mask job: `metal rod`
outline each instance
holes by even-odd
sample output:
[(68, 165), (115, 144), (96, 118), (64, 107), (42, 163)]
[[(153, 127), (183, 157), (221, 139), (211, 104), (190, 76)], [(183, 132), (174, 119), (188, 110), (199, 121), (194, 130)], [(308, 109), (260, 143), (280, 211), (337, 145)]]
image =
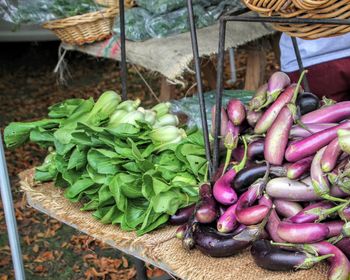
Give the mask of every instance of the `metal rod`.
[(235, 63), (235, 59), (234, 48), (229, 48), (229, 56), (230, 66), (231, 78), (228, 82), (228, 83), (233, 84), (235, 83), (237, 79)]
[(147, 274), (146, 268), (145, 266), (145, 262), (135, 257), (132, 257), (132, 262), (134, 263), (136, 270), (136, 280), (146, 280), (148, 279)]
[(198, 44), (195, 24), (193, 10), (192, 0), (187, 0), (187, 4), (189, 19), (190, 30), (192, 47), (194, 60), (195, 71), (197, 84), (197, 88), (200, 108), (201, 119), (204, 136), (205, 148), (206, 158), (208, 162), (209, 166), (209, 180), (212, 176), (212, 164), (210, 146), (207, 119), (205, 104), (203, 93), (201, 74), (200, 62), (200, 58), (198, 48)]
[(264, 22), (281, 23), (302, 24), (323, 24), (344, 25), (350, 25), (350, 19), (318, 19), (296, 18), (285, 18), (275, 17), (245, 16), (233, 16), (229, 15), (231, 16), (222, 16), (221, 19), (225, 21), (230, 21), (251, 22)]
[(219, 164), (219, 149), (220, 141), (219, 134), (220, 136), (221, 118), (222, 97), (223, 91), (223, 87), (224, 65), (225, 45), (226, 25), (226, 21), (220, 19), (219, 34), (219, 44), (218, 48), (217, 69), (217, 81), (216, 104), (215, 120), (214, 139), (213, 163), (213, 174), (215, 174)]
[[(293, 45), (294, 50), (296, 57), (299, 69), (299, 73), (301, 74), (304, 70), (304, 66), (303, 65), (302, 60), (299, 49), (297, 41), (295, 37), (291, 37), (291, 38)], [(307, 92), (311, 92), (310, 91), (309, 85), (305, 74), (303, 78), (303, 84), (304, 88)]]
[(6, 163), (4, 150), (2, 141), (1, 132), (0, 135), (0, 183), (1, 195), (6, 222), (9, 241), (11, 249), (12, 258), (15, 275), (16, 280), (25, 280), (25, 275), (22, 257), (19, 239), (17, 225), (15, 216), (14, 207), (9, 179)]
[(127, 99), (127, 70), (126, 59), (125, 32), (125, 21), (124, 4), (124, 0), (119, 0), (119, 9), (120, 27), (120, 31), (121, 51), (121, 65), (120, 74), (121, 78), (122, 94), (122, 99), (125, 100)]

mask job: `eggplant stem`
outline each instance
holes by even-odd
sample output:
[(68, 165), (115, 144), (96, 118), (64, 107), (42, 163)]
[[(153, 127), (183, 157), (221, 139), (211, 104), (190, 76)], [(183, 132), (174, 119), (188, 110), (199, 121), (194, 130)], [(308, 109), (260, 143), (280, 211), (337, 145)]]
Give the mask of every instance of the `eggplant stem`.
[(244, 156), (240, 163), (237, 165), (236, 165), (233, 167), (236, 172), (236, 173), (243, 169), (245, 166), (247, 162), (247, 153), (248, 147), (247, 142), (244, 136), (242, 136), (242, 140), (244, 145)]
[[(348, 205), (349, 205), (350, 201), (343, 204), (338, 205), (334, 207), (327, 209), (318, 208), (312, 209), (305, 211), (305, 214), (315, 214), (319, 216), (319, 218), (315, 221), (318, 222), (319, 222), (327, 218), (327, 217), (335, 212), (339, 211), (343, 209)], [(321, 209), (318, 211), (315, 209)], [(313, 212), (312, 210), (316, 210), (316, 211)]]
[(321, 197), (327, 200), (329, 200), (335, 202), (345, 203), (348, 201), (345, 199), (343, 199), (332, 196), (328, 194), (322, 194)]
[(308, 70), (304, 70), (300, 75), (299, 80), (298, 80), (296, 88), (295, 88), (291, 102), (293, 104), (297, 103), (296, 102), (299, 91), (300, 86), (302, 81), (305, 74), (306, 72), (307, 74)]
[(304, 262), (296, 267), (294, 268), (297, 269), (308, 269), (312, 267), (313, 267), (313, 265), (329, 258), (330, 257), (334, 257), (334, 254), (326, 254), (328, 255), (316, 256), (312, 256), (305, 259)]
[(340, 235), (333, 237), (327, 240), (327, 242), (332, 243), (330, 244), (335, 244), (342, 240), (344, 237), (343, 233), (342, 235), (341, 233)]

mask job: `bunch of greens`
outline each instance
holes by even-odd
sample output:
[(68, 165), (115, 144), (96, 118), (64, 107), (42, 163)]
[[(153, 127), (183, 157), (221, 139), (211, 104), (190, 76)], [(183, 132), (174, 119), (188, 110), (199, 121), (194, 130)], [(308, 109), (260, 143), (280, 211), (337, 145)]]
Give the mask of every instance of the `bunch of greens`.
[(74, 202), (83, 202), (83, 211), (94, 211), (92, 215), (104, 223), (120, 224), (122, 230), (136, 230), (139, 235), (146, 233), (165, 223), (178, 209), (198, 201), (198, 183), (204, 179), (207, 169), (202, 133), (195, 128), (187, 131), (178, 127), (178, 120), (176, 116), (169, 113), (170, 103), (161, 103), (149, 110), (139, 107), (140, 100), (129, 100), (122, 102), (119, 95), (112, 91), (107, 91), (95, 102), (91, 99), (70, 99), (50, 107), (47, 119), (26, 123), (19, 122), (10, 124), (5, 130), (5, 142), (8, 147), (17, 147), (29, 140), (49, 149), (49, 153), (41, 166), (36, 168), (35, 179), (40, 182), (53, 180), (56, 186), (65, 188), (65, 197)]

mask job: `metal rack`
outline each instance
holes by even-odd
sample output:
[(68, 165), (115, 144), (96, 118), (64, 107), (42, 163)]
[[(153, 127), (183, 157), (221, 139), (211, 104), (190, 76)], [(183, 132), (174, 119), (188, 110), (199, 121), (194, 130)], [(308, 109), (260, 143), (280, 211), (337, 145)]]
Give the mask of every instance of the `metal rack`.
[[(262, 23), (266, 22), (273, 23), (297, 23), (323, 24), (350, 25), (350, 20), (330, 19), (304, 19), (296, 18), (288, 19), (273, 17), (251, 17), (243, 16), (249, 9), (244, 9), (234, 13), (223, 15), (220, 19), (218, 54), (217, 81), (216, 107), (220, 108), (222, 104), (224, 63), (225, 47), (226, 25), (227, 21), (253, 22)], [(200, 68), (200, 61), (195, 23), (194, 18), (192, 0), (187, 0), (191, 39), (194, 61), (201, 117), (204, 134), (206, 157), (209, 163), (210, 168), (209, 173), (210, 175), (214, 174), (217, 168), (219, 159), (219, 149), (220, 139), (219, 140), (221, 116), (220, 111), (216, 109), (213, 153), (211, 150), (207, 122)], [(0, 135), (0, 180), (1, 194), (7, 227), (15, 275), (16, 280), (25, 280), (25, 275), (18, 234), (10, 183), (5, 158), (1, 132)], [(121, 73), (122, 95), (124, 101), (127, 97), (127, 73), (126, 60), (124, 14), (124, 0), (119, 0), (121, 37)], [(146, 279), (144, 261), (135, 259), (134, 261), (137, 271), (137, 279)], [(300, 70), (302, 71), (303, 67), (296, 39), (292, 38), (293, 44)], [(305, 89), (309, 89), (306, 78), (304, 84)]]
[[(268, 17), (252, 16), (246, 16), (245, 14), (251, 11), (247, 8), (236, 12), (224, 14), (219, 20), (219, 36), (217, 60), (217, 78), (216, 101), (216, 108), (221, 108), (222, 106), (223, 83), (224, 67), (225, 49), (226, 27), (227, 22), (231, 21), (236, 22), (276, 23), (305, 24), (321, 24), (344, 25), (350, 25), (350, 19), (315, 19), (293, 18)], [(212, 156), (209, 161), (212, 167), (211, 174), (214, 174), (218, 167), (219, 161), (220, 130), (221, 116), (221, 110), (216, 109), (215, 118), (214, 141), (212, 149)], [(189, 12), (189, 18), (194, 60), (197, 84), (202, 85), (200, 70), (200, 59), (198, 53), (198, 42), (196, 36), (196, 31), (193, 13)], [(296, 38), (292, 37), (293, 46), (300, 72), (302, 72), (304, 69), (297, 42)], [(205, 110), (205, 104), (202, 102), (203, 98), (202, 86), (198, 86), (198, 95), (201, 112)], [(204, 132), (204, 139), (208, 138), (208, 132), (206, 120), (206, 115), (201, 115)], [(309, 91), (309, 87), (306, 75), (303, 80), (303, 85), (306, 91)], [(192, 7), (192, 0), (187, 0), (188, 10), (191, 11)], [(206, 150), (210, 151), (210, 145), (206, 142)]]

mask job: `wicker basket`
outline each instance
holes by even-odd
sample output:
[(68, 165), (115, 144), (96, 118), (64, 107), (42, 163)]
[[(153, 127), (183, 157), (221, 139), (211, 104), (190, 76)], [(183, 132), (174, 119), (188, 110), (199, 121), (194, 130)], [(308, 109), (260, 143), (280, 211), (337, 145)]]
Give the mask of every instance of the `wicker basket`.
[(77, 45), (81, 45), (85, 43), (90, 43), (108, 38), (111, 34), (115, 17), (119, 10), (115, 7), (111, 7), (99, 11), (57, 20), (50, 21), (43, 24), (43, 27), (52, 31), (64, 42), (70, 44)]
[[(119, 7), (119, 0), (95, 0), (95, 2), (99, 5), (110, 7)], [(124, 0), (125, 6), (126, 8), (130, 8), (134, 6), (135, 6), (135, 0)]]
[[(291, 18), (295, 17), (313, 19), (346, 19), (350, 18), (350, 0), (243, 0), (243, 1), (247, 7), (263, 16), (277, 16), (287, 18)], [(341, 35), (350, 32), (350, 26), (344, 25), (301, 24), (273, 24), (274, 28), (279, 31), (284, 32), (292, 36), (304, 39), (316, 39), (325, 37), (329, 37)]]

